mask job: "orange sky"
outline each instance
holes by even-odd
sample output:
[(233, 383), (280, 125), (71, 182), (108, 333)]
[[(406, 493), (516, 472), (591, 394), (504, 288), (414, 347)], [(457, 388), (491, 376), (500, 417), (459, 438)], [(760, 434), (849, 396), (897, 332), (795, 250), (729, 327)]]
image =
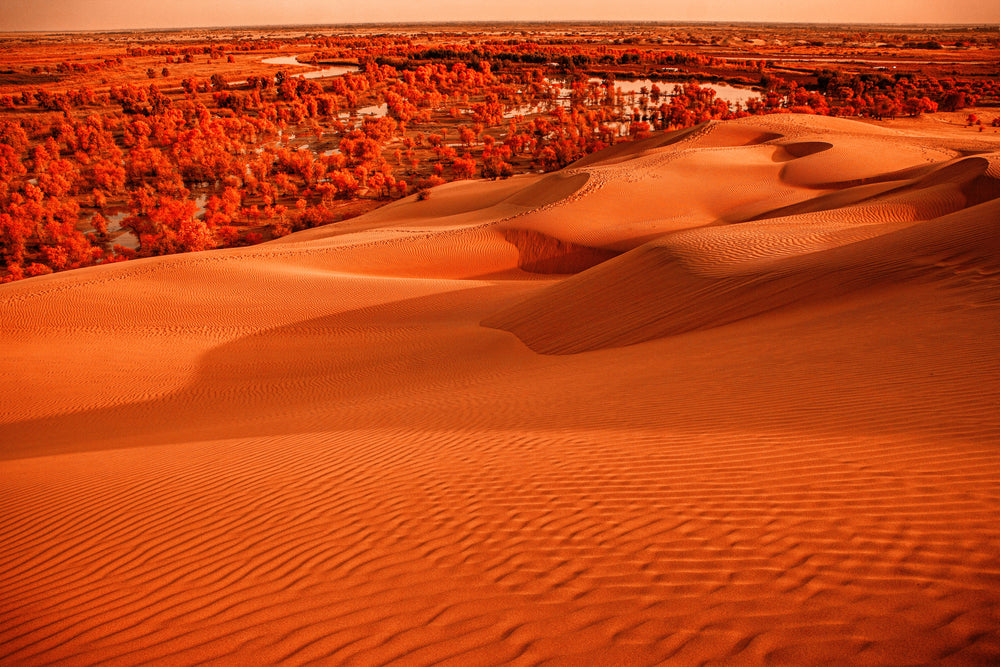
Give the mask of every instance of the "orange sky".
[(624, 3), (605, 0), (504, 0), (490, 3), (459, 0), (149, 0), (0, 0), (0, 30), (73, 30), (279, 24), (318, 24), (363, 22), (467, 20), (654, 20), (671, 21), (710, 20), (809, 22), (955, 23), (1000, 23), (1000, 3), (988, 0), (634, 0)]

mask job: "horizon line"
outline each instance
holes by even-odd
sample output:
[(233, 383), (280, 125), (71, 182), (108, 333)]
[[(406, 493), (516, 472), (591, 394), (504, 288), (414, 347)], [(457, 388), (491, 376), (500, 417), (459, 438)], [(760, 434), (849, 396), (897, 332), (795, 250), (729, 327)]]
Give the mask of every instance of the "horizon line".
[(682, 21), (649, 19), (645, 20), (623, 19), (602, 19), (598, 20), (572, 19), (538, 20), (524, 19), (499, 21), (483, 19), (479, 20), (408, 21), (398, 22), (370, 21), (356, 21), (341, 23), (232, 24), (224, 25), (204, 25), (157, 27), (130, 27), (87, 29), (44, 29), (0, 30), (0, 35), (25, 34), (94, 34), (140, 32), (158, 32), (163, 33), (200, 30), (251, 29), (340, 28), (387, 26), (395, 27), (484, 25), (499, 26), (540, 25), (567, 25), (590, 26), (630, 24), (635, 25), (687, 26), (694, 25), (781, 26), (830, 26), (912, 28), (957, 28), (1000, 29), (1000, 23), (944, 23), (928, 22), (898, 23), (839, 21), (770, 21), (714, 20), (690, 20)]

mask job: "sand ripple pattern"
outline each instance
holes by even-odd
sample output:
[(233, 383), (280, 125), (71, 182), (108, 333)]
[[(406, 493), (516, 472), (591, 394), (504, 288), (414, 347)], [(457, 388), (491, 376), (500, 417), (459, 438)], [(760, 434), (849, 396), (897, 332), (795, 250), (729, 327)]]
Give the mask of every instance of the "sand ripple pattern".
[[(905, 133), (839, 119), (781, 116), (712, 124), (593, 155), (560, 174), (441, 188), (426, 202), (402, 202), (352, 221), (251, 248), (160, 258), (30, 279), (0, 288), (0, 556), (0, 665), (398, 664), (402, 665), (695, 664), (993, 665), (1000, 662), (1000, 178), (995, 144), (965, 139)], [(877, 165), (850, 159), (861, 150), (882, 152)]]

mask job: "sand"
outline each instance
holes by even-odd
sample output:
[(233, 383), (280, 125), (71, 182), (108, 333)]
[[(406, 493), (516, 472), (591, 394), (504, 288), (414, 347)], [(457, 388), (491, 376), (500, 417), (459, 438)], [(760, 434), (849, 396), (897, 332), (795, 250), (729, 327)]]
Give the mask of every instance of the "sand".
[(904, 130), (831, 118), (773, 116), (710, 124), (592, 155), (560, 173), (440, 186), (425, 202), (409, 198), (356, 219), (254, 247), (143, 260), (28, 279), (0, 291), (0, 664), (455, 664), (995, 664), (1000, 658), (1000, 156), (998, 141), (910, 122)]

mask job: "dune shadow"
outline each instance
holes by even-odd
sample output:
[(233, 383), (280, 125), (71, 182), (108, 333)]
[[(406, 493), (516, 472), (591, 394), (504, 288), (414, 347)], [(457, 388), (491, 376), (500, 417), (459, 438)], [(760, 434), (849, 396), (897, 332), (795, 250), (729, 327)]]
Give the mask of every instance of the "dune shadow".
[[(348, 408), (377, 396), (387, 396), (434, 380), (436, 365), (448, 351), (446, 343), (465, 314), (474, 322), (489, 287), (477, 286), (450, 292), (401, 300), (370, 307), (354, 309), (274, 327), (219, 345), (201, 356), (195, 376), (174, 392), (148, 400), (0, 424), (0, 460), (85, 451), (168, 444), (176, 442), (245, 437), (289, 430), (287, 426), (274, 428), (276, 406), (286, 403), (282, 410), (290, 414), (303, 413), (302, 428), (360, 428), (407, 424), (406, 414), (353, 411)], [(288, 404), (288, 396), (299, 396), (331, 409), (310, 413), (307, 407)], [(393, 375), (405, 372), (409, 384), (395, 387)]]
[(771, 158), (773, 162), (784, 162), (805, 157), (826, 151), (833, 148), (833, 144), (826, 142), (815, 141), (813, 142), (801, 142), (776, 145), (777, 150), (774, 153)]
[(753, 216), (728, 222), (751, 222), (831, 210), (860, 204), (882, 198), (944, 185), (954, 186), (965, 198), (967, 206), (973, 206), (1000, 197), (1000, 180), (988, 175), (989, 160), (982, 157), (964, 157), (942, 164), (923, 165), (851, 181), (831, 182), (817, 187), (821, 189), (833, 189), (837, 191), (823, 194), (804, 201), (770, 210)]
[[(671, 237), (645, 245), (615, 259), (541, 290), (508, 309), (499, 309), (482, 321), (483, 325), (513, 333), (531, 349), (541, 354), (566, 355), (631, 345), (719, 327), (780, 310), (831, 301), (907, 282), (941, 281), (954, 277), (955, 272), (991, 275), (997, 262), (997, 226), (991, 219), (1000, 200), (993, 200), (899, 229), (825, 249), (779, 256), (716, 275), (689, 269), (691, 250), (671, 244)], [(712, 252), (725, 252), (731, 240), (722, 226), (699, 255), (710, 264)]]
[(526, 272), (540, 274), (576, 274), (615, 257), (622, 253), (612, 250), (582, 245), (561, 240), (533, 230), (513, 228), (502, 231), (505, 240), (518, 250), (518, 267)]

